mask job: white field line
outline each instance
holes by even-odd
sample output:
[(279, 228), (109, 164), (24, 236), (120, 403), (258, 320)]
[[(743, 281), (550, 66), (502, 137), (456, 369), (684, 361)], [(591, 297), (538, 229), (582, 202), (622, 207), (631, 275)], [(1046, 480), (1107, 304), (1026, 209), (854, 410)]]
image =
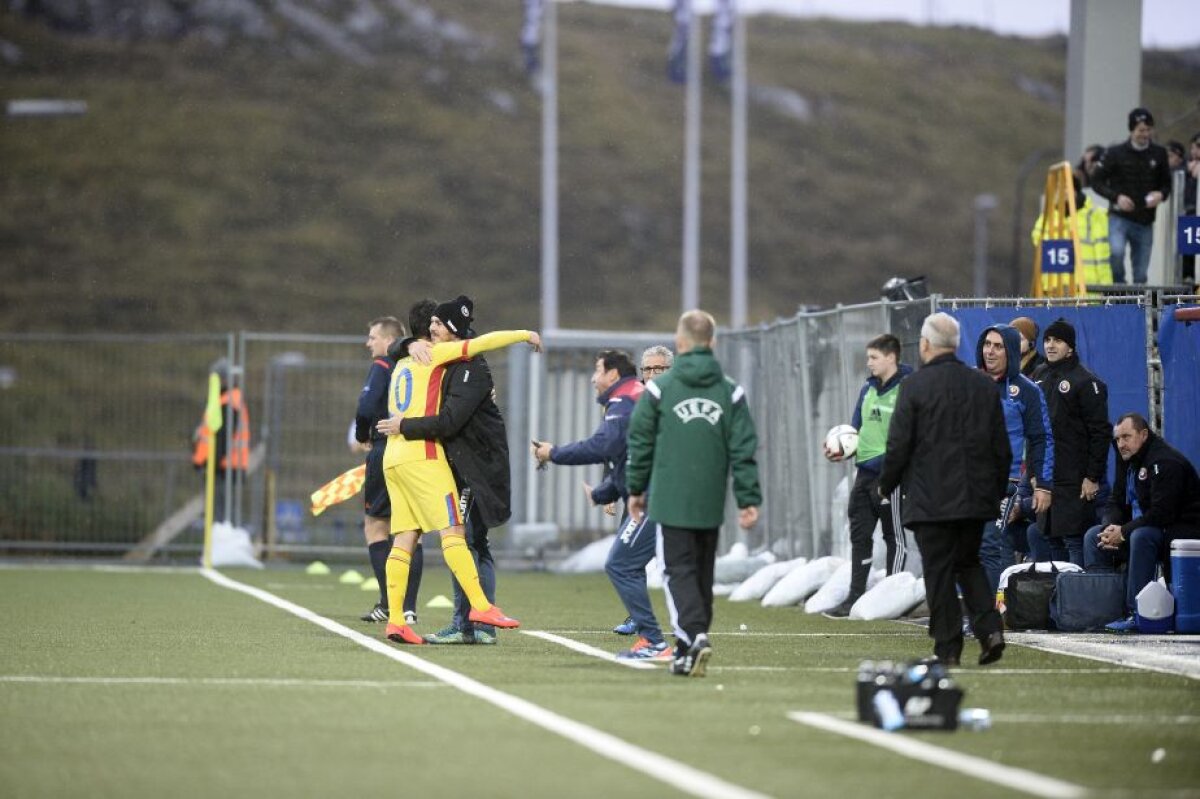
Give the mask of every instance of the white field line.
[(1058, 715), (1050, 714), (999, 714), (992, 714), (993, 723), (1034, 724), (1061, 723), (1068, 724), (1107, 725), (1189, 726), (1200, 723), (1200, 715), (1145, 715), (1131, 714), (1109, 715), (1069, 714)]
[(47, 684), (120, 685), (215, 686), (251, 687), (352, 688), (384, 689), (389, 688), (443, 688), (441, 683), (426, 681), (315, 680), (270, 678), (182, 678), (160, 677), (77, 677), (30, 675), (0, 675), (0, 683)]
[[(849, 637), (924, 637), (920, 632), (878, 632), (874, 633), (862, 632), (765, 632), (743, 631), (709, 631), (709, 638), (720, 637), (757, 637), (780, 638), (814, 638)], [(613, 635), (610, 629), (556, 629), (548, 631), (565, 635)]]
[(1073, 639), (1069, 637), (1048, 641), (1045, 636), (1024, 634), (1006, 635), (1006, 640), (1019, 645), (1054, 653), (1138, 669), (1186, 677), (1195, 680), (1200, 680), (1200, 658), (1192, 655), (1154, 652), (1143, 646), (1125, 648), (1115, 640), (1113, 644), (1092, 641)]
[[(1132, 666), (1123, 668), (1088, 668), (1072, 669), (1050, 668), (978, 669), (961, 670), (956, 669), (951, 673), (957, 677), (1032, 675), (1078, 675), (1137, 674), (1140, 670)], [(831, 673), (857, 673), (858, 669), (849, 667), (760, 666), (745, 666), (709, 665), (709, 671), (753, 671), (776, 672)]]
[(631, 668), (640, 669), (652, 669), (656, 667), (654, 663), (643, 661), (618, 659), (614, 653), (599, 649), (556, 634), (540, 631), (520, 630), (524, 634), (554, 643), (580, 653)]
[(853, 721), (849, 721), (818, 713), (794, 711), (787, 713), (788, 718), (800, 723), (856, 739), (894, 752), (903, 756), (1032, 795), (1052, 799), (1071, 799), (1084, 796), (1088, 790), (1078, 785), (937, 746), (899, 734), (887, 732)]
[(573, 742), (596, 754), (639, 772), (656, 781), (674, 786), (683, 792), (706, 799), (764, 799), (764, 795), (726, 781), (696, 768), (634, 745), (615, 736), (560, 715), (521, 698), (505, 693), (445, 667), (430, 662), (411, 653), (362, 634), (312, 611), (257, 588), (233, 580), (215, 571), (200, 569), (201, 575), (220, 586), (246, 594), (309, 622), (495, 706), (502, 710)]

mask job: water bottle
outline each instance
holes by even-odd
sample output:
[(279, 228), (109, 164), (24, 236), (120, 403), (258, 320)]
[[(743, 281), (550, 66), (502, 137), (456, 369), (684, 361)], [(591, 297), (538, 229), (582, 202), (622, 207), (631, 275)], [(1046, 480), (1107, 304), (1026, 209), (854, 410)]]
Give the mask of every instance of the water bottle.
[(991, 725), (991, 718), (989, 710), (982, 708), (963, 708), (959, 714), (959, 726), (974, 731), (982, 731), (990, 729)]
[(872, 701), (882, 729), (886, 731), (894, 731), (902, 728), (905, 724), (904, 714), (894, 694), (889, 690), (877, 690)]

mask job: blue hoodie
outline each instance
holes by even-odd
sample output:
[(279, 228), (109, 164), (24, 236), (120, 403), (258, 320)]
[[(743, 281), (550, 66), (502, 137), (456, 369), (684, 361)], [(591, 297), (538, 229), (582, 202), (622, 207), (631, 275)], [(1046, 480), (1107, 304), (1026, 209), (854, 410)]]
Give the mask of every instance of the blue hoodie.
[(997, 331), (1003, 339), (1007, 356), (1007, 369), (1004, 379), (995, 381), (1000, 398), (1013, 455), (1009, 478), (1018, 481), (1022, 475), (1022, 466), (1026, 467), (1030, 476), (1036, 478), (1036, 486), (1050, 491), (1053, 484), (1054, 458), (1054, 441), (1044, 396), (1040, 388), (1028, 378), (1020, 374), (1020, 332), (1007, 324), (996, 324), (983, 330), (978, 339), (976, 349), (977, 366), (984, 371), (983, 346), (987, 333)]

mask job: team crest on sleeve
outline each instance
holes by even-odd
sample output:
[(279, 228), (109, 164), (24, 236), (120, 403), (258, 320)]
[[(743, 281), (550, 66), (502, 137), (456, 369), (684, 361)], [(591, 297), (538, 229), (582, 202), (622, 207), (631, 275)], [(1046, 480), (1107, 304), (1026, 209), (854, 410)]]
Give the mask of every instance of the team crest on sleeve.
[(674, 413), (685, 423), (698, 419), (702, 419), (715, 426), (722, 416), (723, 410), (719, 403), (707, 398), (693, 397), (681, 401), (673, 407)]
[(1011, 397), (1017, 397), (1020, 393), (1020, 386), (1016, 384), (1010, 384), (1009, 389), (1009, 393)]
[(1058, 388), (1059, 392), (1064, 394), (1069, 392), (1071, 388), (1071, 383), (1067, 380), (1063, 380), (1059, 383)]

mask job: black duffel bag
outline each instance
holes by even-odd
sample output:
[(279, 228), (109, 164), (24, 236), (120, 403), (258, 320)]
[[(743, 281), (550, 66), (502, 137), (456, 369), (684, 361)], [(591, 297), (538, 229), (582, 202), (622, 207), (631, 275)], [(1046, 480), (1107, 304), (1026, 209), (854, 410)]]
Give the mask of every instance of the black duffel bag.
[(1050, 617), (1050, 606), (1059, 572), (1052, 562), (1050, 572), (1038, 572), (1034, 562), (1028, 569), (1016, 571), (1009, 574), (1004, 594), (1005, 611), (1003, 615), (1006, 628), (1012, 630), (1026, 630), (1030, 629), (1045, 630), (1053, 629)]

